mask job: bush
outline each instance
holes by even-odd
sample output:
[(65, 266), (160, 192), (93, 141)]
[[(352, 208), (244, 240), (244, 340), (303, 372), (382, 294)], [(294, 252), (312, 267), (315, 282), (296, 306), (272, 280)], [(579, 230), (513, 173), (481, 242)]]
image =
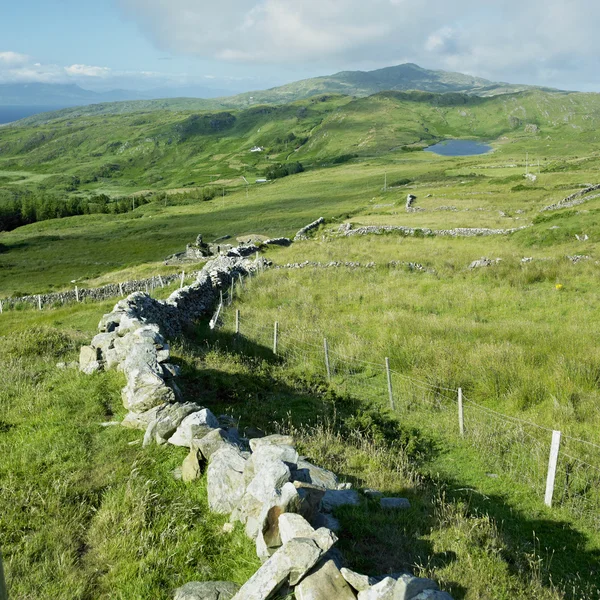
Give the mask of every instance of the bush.
[(276, 179), (288, 176), (294, 174), (299, 173), (304, 171), (303, 165), (299, 162), (294, 162), (296, 163), (278, 164), (273, 166), (268, 169), (265, 173), (265, 177), (268, 179)]

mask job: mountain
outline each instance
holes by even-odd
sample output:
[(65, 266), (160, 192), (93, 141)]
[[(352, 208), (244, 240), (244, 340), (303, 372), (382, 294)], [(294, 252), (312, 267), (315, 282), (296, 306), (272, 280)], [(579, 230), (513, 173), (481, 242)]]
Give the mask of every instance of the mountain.
[[(428, 70), (410, 63), (369, 71), (345, 71), (332, 75), (306, 79), (266, 90), (247, 92), (240, 94), (215, 98), (209, 91), (204, 98), (197, 97), (185, 98), (182, 88), (163, 89), (145, 93), (118, 91), (101, 94), (84, 90), (75, 86), (64, 86), (63, 97), (70, 99), (61, 103), (63, 107), (76, 107), (31, 118), (27, 123), (44, 122), (53, 119), (104, 114), (121, 114), (144, 111), (163, 110), (210, 110), (246, 108), (261, 104), (280, 105), (316, 96), (333, 95), (343, 95), (357, 97), (366, 97), (383, 91), (418, 91), (434, 93), (446, 93), (450, 92), (485, 97), (537, 89), (550, 92), (560, 91), (547, 88), (498, 82), (463, 74), (438, 70)], [(7, 86), (0, 86), (0, 105), (9, 103), (4, 101), (2, 88)], [(107, 97), (111, 94), (125, 96), (111, 100)], [(54, 86), (49, 86), (46, 92), (51, 93)], [(163, 98), (153, 100), (159, 92)], [(83, 93), (81, 100), (76, 101), (79, 93)], [(43, 98), (41, 91), (39, 97)]]

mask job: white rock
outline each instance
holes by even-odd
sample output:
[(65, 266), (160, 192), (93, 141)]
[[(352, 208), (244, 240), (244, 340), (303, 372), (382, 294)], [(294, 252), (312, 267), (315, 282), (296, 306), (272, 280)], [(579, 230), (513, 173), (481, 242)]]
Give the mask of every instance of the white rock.
[(284, 513), (279, 516), (279, 532), (283, 545), (295, 537), (309, 537), (315, 530), (301, 515), (293, 513)]
[(217, 419), (209, 409), (203, 409), (188, 416), (182, 421), (176, 431), (168, 440), (169, 443), (178, 446), (183, 446), (190, 447), (193, 438), (200, 438), (209, 433), (211, 430), (219, 428), (219, 424)]

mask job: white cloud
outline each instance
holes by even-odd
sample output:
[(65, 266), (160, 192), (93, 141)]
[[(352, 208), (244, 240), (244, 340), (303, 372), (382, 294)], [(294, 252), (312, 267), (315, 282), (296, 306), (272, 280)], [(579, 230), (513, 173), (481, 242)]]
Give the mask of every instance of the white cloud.
[(224, 0), (209, 3), (195, 0), (119, 0), (120, 4), (161, 49), (177, 54), (216, 59), (225, 62), (242, 62), (278, 65), (335, 64), (350, 67), (359, 63), (391, 64), (400, 55), (425, 65), (470, 72), (494, 79), (575, 79), (600, 77), (594, 64), (600, 52), (600, 38), (597, 34), (597, 24), (600, 19), (600, 4), (595, 0), (506, 0), (484, 3), (479, 0), (323, 0)]
[(25, 64), (29, 61), (29, 57), (23, 54), (18, 53), (10, 51), (2, 51), (0, 54), (0, 67), (12, 67), (21, 65)]
[(74, 64), (64, 68), (65, 72), (69, 75), (76, 77), (100, 77), (104, 78), (109, 76), (111, 73), (111, 69), (107, 67), (90, 66), (82, 64)]

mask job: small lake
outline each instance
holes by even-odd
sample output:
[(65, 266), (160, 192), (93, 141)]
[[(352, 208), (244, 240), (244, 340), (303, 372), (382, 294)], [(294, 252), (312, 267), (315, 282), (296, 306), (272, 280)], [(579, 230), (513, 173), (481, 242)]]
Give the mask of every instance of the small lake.
[(8, 123), (31, 116), (35, 114), (51, 111), (60, 110), (63, 106), (24, 106), (4, 105), (0, 105), (0, 124)]
[(439, 155), (448, 156), (465, 156), (485, 154), (491, 151), (492, 147), (486, 144), (480, 142), (469, 140), (447, 140), (425, 148), (425, 152), (431, 152)]

